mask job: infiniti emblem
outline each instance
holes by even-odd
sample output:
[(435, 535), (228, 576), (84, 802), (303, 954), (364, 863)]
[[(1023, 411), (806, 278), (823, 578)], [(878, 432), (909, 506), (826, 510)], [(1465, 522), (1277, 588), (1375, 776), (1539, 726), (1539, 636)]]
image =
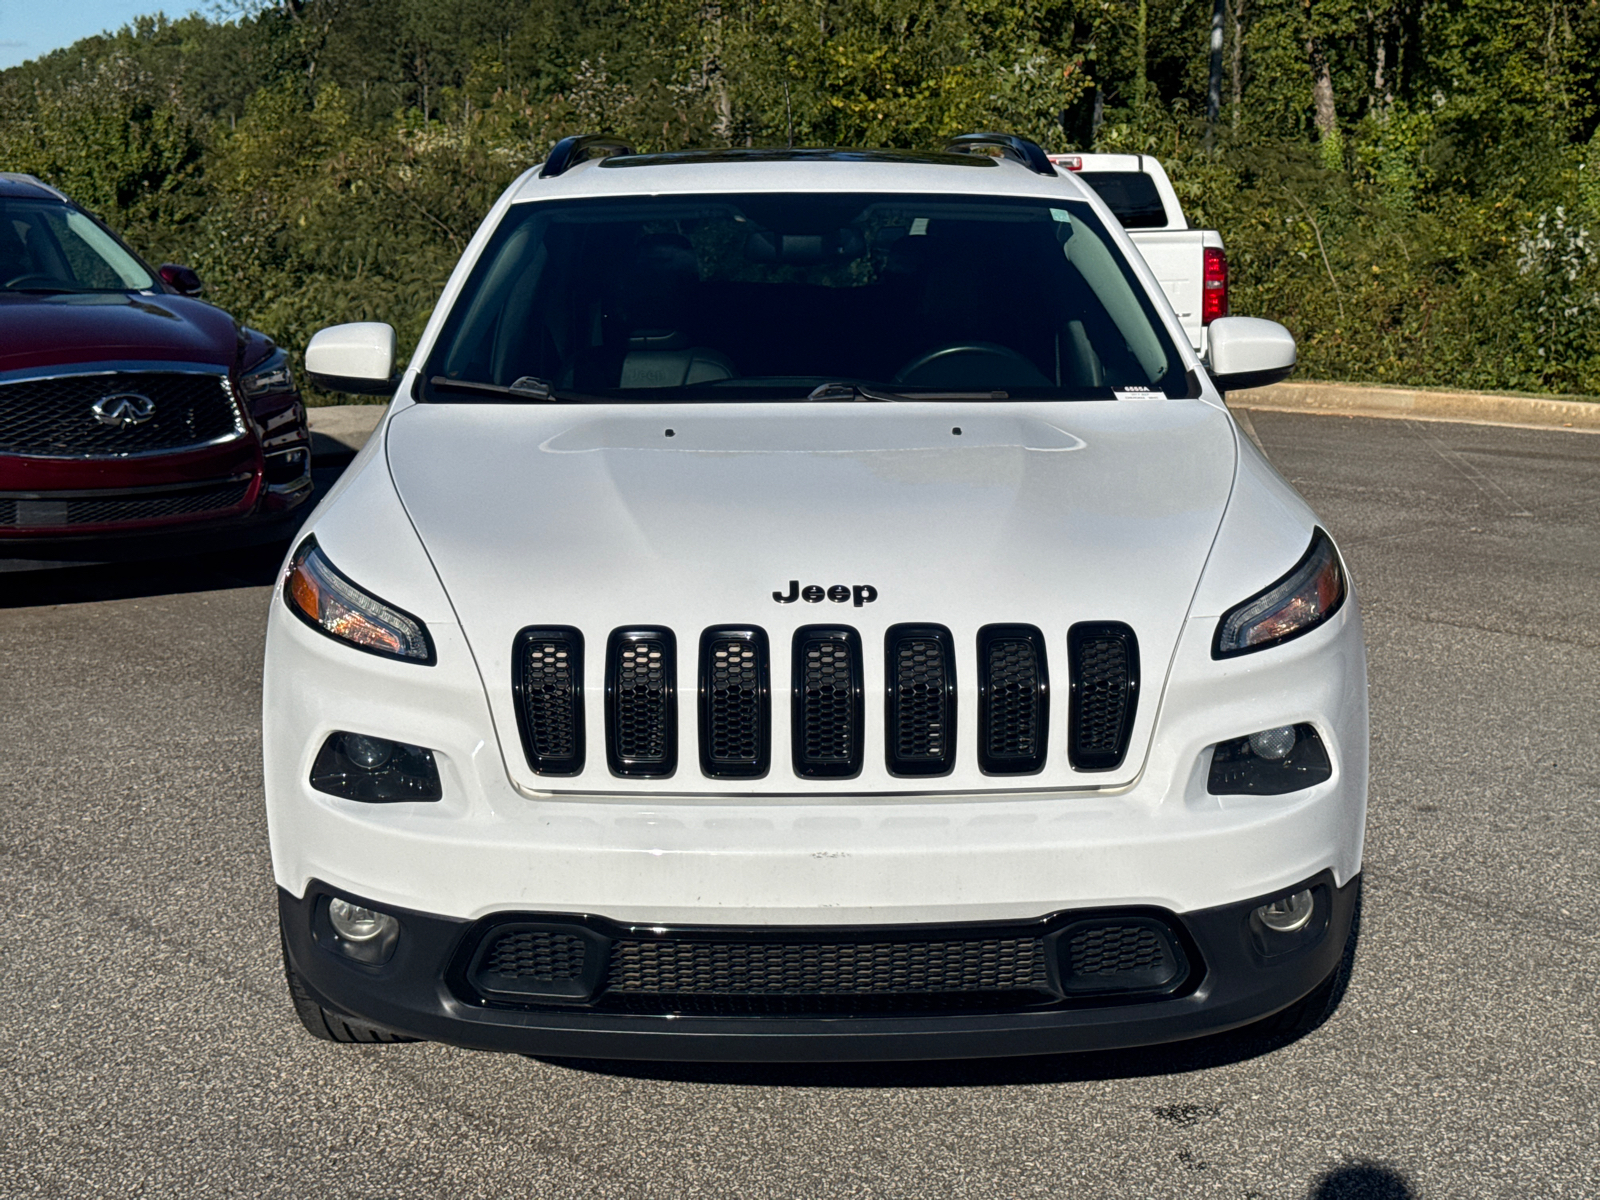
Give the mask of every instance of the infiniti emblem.
[(102, 397), (92, 405), (91, 410), (96, 420), (104, 424), (119, 428), (145, 423), (154, 416), (155, 403), (145, 395), (134, 393), (117, 393)]

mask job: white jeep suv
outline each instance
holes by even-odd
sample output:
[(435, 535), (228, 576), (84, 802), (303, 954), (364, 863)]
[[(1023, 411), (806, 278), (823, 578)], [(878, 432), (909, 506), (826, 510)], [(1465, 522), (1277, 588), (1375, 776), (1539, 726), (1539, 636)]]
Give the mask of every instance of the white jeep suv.
[(1127, 235), (1091, 190), (1023, 139), (979, 133), (939, 151), (738, 150), (637, 154), (609, 138), (570, 138), (505, 192), (467, 248), (410, 363), (393, 379), (394, 332), (374, 324), (325, 329), (308, 348), (307, 368), (323, 386), (393, 392), (386, 418), (292, 549), (269, 619), (264, 702), (266, 792), (288, 981), (306, 1027), (333, 1041), (424, 1039), (532, 1054), (665, 1059), (879, 1059), (1024, 1054), (1166, 1042), (1261, 1020), (1314, 1021), (1336, 995), (1359, 889), (1367, 772), (1365, 660), (1357, 605), (1338, 552), (1305, 503), (1234, 426), (1221, 392), (1287, 375), (1294, 342), (1270, 321), (1219, 318), (1202, 364)]

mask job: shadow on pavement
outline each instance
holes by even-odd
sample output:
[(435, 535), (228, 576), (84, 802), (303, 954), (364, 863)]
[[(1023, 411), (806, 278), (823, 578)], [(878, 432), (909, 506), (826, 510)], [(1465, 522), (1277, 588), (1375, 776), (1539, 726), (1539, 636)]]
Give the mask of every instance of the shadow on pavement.
[(83, 603), (270, 585), (286, 552), (286, 541), (186, 557), (49, 568), (0, 574), (0, 609)]
[(1401, 1173), (1377, 1163), (1360, 1162), (1339, 1167), (1325, 1174), (1318, 1179), (1309, 1195), (1309, 1200), (1417, 1200), (1418, 1194)]

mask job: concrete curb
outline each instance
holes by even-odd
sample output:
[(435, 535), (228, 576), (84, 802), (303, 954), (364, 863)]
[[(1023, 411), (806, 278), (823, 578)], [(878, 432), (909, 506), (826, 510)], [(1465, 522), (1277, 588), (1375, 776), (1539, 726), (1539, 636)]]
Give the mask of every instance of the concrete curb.
[(1584, 432), (1600, 432), (1600, 403), (1545, 399), (1481, 393), (1416, 390), (1331, 383), (1292, 382), (1228, 394), (1229, 408), (1383, 418), (1392, 418), (1561, 429)]
[(355, 404), (313, 407), (307, 409), (308, 424), (311, 432), (313, 462), (317, 464), (347, 460), (360, 450), (387, 410), (387, 404)]

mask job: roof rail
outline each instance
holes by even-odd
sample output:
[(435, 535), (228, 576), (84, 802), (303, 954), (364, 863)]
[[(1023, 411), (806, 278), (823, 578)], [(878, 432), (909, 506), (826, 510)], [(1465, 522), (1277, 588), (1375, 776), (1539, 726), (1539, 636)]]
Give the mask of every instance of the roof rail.
[(633, 148), (621, 139), (608, 135), (584, 135), (563, 138), (554, 145), (540, 172), (540, 179), (558, 176), (579, 163), (593, 157), (609, 157), (614, 155), (634, 153)]
[(58, 189), (31, 174), (16, 172), (10, 172), (0, 171), (0, 180), (34, 186), (65, 201), (70, 199)]
[(1015, 135), (991, 132), (976, 132), (955, 137), (946, 143), (945, 151), (951, 153), (984, 154), (1011, 158), (1039, 174), (1053, 176), (1058, 174), (1045, 152), (1037, 143)]

